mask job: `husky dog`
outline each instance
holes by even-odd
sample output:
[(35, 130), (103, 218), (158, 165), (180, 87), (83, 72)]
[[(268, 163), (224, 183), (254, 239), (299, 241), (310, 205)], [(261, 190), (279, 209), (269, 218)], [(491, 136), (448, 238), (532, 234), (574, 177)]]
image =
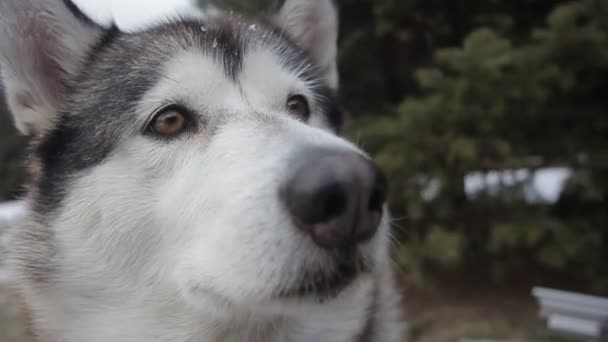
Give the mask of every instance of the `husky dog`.
[(28, 195), (29, 218), (13, 235), (11, 265), (31, 321), (32, 335), (39, 342), (247, 341), (270, 342), (351, 341), (403, 341), (403, 323), (400, 316), (400, 300), (392, 278), (389, 259), (389, 220), (385, 204), (387, 185), (381, 172), (365, 153), (339, 136), (342, 119), (334, 98), (339, 83), (336, 63), (337, 15), (332, 0), (285, 0), (261, 18), (249, 21), (228, 13), (205, 18), (182, 18), (130, 33), (98, 25), (82, 13), (74, 3), (60, 0), (1, 0), (0, 5), (0, 62), (7, 98), (17, 129), (31, 137)]

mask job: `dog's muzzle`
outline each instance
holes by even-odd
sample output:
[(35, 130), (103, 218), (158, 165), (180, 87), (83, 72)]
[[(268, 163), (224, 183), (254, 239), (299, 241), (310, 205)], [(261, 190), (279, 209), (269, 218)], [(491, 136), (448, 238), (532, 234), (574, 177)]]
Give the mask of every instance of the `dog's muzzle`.
[(377, 231), (382, 215), (383, 206), (387, 195), (387, 181), (380, 169), (369, 159), (355, 152), (320, 149), (301, 151), (292, 173), (280, 189), (280, 197), (297, 227), (308, 234), (318, 246), (327, 249), (350, 249), (371, 239)]

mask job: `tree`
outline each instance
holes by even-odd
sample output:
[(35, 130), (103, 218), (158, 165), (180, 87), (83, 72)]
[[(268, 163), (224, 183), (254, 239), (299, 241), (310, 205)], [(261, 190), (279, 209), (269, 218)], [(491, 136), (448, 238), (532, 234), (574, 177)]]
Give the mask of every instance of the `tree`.
[[(608, 233), (608, 117), (608, 102), (603, 95), (608, 89), (608, 27), (605, 19), (608, 14), (608, 4), (604, 1), (586, 0), (557, 5), (548, 16), (547, 23), (524, 34), (513, 34), (498, 27), (487, 26), (476, 29), (466, 36), (462, 47), (437, 49), (432, 67), (418, 69), (415, 75), (424, 92), (420, 96), (408, 97), (386, 115), (360, 121), (354, 128), (365, 147), (371, 150), (390, 176), (393, 184), (393, 211), (403, 217), (405, 230), (399, 259), (417, 275), (429, 264), (477, 266), (493, 270), (496, 275), (505, 275), (512, 271), (537, 267), (548, 267), (581, 279), (583, 274), (599, 288), (606, 288)], [(511, 170), (528, 170), (530, 176), (541, 167), (565, 166), (574, 171), (566, 190), (557, 204), (529, 202), (524, 190), (530, 177), (508, 182), (496, 190), (472, 196), (466, 193), (463, 180), (468, 173)], [(436, 187), (436, 194), (429, 198), (424, 193), (431, 187)], [(510, 17), (502, 15), (507, 23)]]

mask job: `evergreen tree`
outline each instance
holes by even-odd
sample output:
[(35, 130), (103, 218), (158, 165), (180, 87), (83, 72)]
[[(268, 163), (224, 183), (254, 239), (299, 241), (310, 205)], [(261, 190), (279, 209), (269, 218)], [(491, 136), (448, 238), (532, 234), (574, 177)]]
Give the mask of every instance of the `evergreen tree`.
[[(393, 211), (404, 218), (400, 259), (413, 273), (418, 275), (430, 264), (477, 266), (492, 270), (498, 276), (537, 266), (559, 270), (578, 278), (584, 275), (598, 288), (607, 287), (608, 206), (608, 102), (603, 94), (608, 90), (608, 5), (605, 1), (586, 0), (557, 5), (545, 23), (527, 33), (511, 35), (497, 27), (480, 27), (467, 35), (461, 47), (436, 49), (432, 67), (418, 69), (415, 75), (425, 94), (407, 97), (393, 110), (388, 110), (386, 115), (363, 120), (353, 128), (366, 148), (372, 150), (393, 181)], [(568, 167), (574, 173), (558, 203), (530, 203), (525, 190), (530, 177), (502, 177), (503, 185), (474, 197), (466, 194), (463, 180), (468, 173), (527, 169), (529, 176), (541, 167)], [(435, 194), (430, 198), (424, 194), (434, 188)]]

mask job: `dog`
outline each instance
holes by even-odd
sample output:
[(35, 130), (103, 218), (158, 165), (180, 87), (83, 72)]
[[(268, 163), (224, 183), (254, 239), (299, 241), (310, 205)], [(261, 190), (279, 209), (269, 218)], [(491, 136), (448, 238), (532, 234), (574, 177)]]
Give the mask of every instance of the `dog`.
[(374, 342), (404, 341), (405, 330), (400, 299), (389, 260), (389, 216), (385, 204), (388, 188), (383, 174), (366, 153), (339, 135), (343, 120), (336, 98), (339, 83), (337, 64), (338, 14), (332, 0), (285, 0), (253, 20), (230, 13), (172, 19), (130, 33), (95, 23), (72, 2), (59, 0), (1, 0), (0, 5), (0, 62), (6, 96), (16, 127), (31, 140), (27, 189), (28, 219), (12, 233), (9, 263), (29, 317), (32, 336), (39, 342), (155, 341)]

